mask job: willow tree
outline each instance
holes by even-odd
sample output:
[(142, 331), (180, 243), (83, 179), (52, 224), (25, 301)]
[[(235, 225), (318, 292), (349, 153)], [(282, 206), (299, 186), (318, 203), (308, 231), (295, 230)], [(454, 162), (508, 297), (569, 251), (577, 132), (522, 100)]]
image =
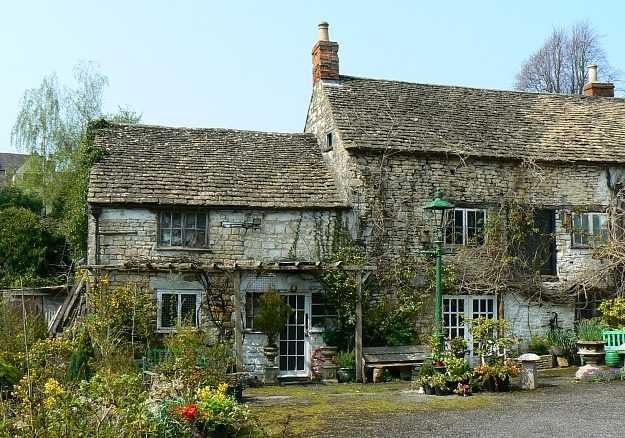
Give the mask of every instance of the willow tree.
[(121, 108), (115, 114), (104, 114), (102, 107), (104, 90), (108, 84), (108, 78), (100, 72), (95, 62), (83, 62), (76, 64), (73, 74), (75, 82), (73, 86), (62, 85), (54, 73), (45, 77), (39, 86), (25, 91), (11, 135), (11, 143), (18, 149), (30, 153), (24, 173), (18, 181), (19, 185), (27, 191), (38, 195), (44, 202), (46, 214), (57, 220), (62, 232), (70, 244), (74, 257), (83, 256), (86, 248), (86, 221), (87, 215), (85, 167), (91, 164), (85, 161), (84, 140), (90, 122), (103, 118), (121, 122), (137, 123), (141, 116), (130, 110)]

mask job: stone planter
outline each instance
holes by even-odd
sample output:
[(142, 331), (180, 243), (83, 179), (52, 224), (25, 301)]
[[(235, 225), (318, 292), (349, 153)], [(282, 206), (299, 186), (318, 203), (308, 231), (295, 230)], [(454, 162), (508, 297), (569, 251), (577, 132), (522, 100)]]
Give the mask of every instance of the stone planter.
[(337, 347), (329, 346), (322, 346), (324, 347), (320, 347), (320, 350), (323, 358), (325, 362), (327, 362), (331, 361), (336, 357), (337, 351)]
[(337, 372), (336, 373), (338, 382), (341, 383), (347, 383), (355, 380), (355, 368), (338, 368)]
[(605, 345), (605, 341), (584, 341), (578, 340), (577, 343), (578, 349), (578, 353), (583, 360), (584, 364), (597, 365), (601, 363), (603, 359), (605, 354), (604, 349)]
[(267, 346), (263, 347), (263, 352), (267, 360), (269, 365), (275, 365), (275, 358), (277, 357), (278, 353), (278, 347), (275, 345), (265, 345)]
[(266, 385), (276, 385), (278, 382), (277, 377), (279, 372), (279, 368), (275, 364), (275, 359), (278, 354), (278, 347), (275, 345), (267, 345), (263, 348), (263, 352), (267, 360), (267, 365), (264, 366), (263, 371), (263, 383)]

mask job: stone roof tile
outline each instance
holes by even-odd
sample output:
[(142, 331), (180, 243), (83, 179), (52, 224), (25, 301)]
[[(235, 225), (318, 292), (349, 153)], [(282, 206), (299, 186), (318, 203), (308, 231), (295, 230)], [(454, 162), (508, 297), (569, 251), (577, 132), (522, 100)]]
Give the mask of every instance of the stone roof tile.
[(325, 165), (314, 136), (307, 134), (283, 134), (223, 129), (200, 129), (139, 125), (112, 124), (97, 131), (94, 142), (98, 146), (105, 148), (108, 153), (92, 167), (88, 199), (92, 203), (128, 203), (206, 206), (277, 208), (341, 208), (347, 205), (339, 194), (332, 175)]
[(347, 148), (382, 149), (458, 154), (468, 156), (545, 161), (625, 162), (625, 99), (491, 90), (451, 86), (429, 85), (395, 81), (342, 76), (339, 83), (323, 85), (342, 139)]

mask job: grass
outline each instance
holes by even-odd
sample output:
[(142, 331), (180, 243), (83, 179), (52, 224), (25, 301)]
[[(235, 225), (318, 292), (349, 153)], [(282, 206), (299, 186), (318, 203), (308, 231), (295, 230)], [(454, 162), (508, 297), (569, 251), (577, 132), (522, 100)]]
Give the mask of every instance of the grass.
[(333, 424), (349, 423), (355, 419), (361, 424), (366, 421), (374, 420), (389, 414), (403, 412), (425, 412), (433, 410), (475, 409), (492, 405), (494, 402), (488, 394), (465, 398), (453, 396), (447, 397), (424, 397), (408, 390), (412, 389), (409, 383), (389, 383), (372, 385), (350, 384), (251, 388), (246, 390), (245, 397), (253, 397), (253, 402), (249, 404), (252, 410), (261, 420), (262, 428), (271, 436), (291, 436), (324, 429)]

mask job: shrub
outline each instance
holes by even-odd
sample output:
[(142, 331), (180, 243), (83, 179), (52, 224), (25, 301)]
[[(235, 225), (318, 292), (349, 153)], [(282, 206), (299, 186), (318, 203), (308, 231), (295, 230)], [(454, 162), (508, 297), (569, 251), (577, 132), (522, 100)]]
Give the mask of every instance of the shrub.
[(217, 343), (213, 345), (208, 345), (208, 337), (206, 333), (193, 327), (182, 327), (177, 327), (176, 331), (165, 338), (165, 345), (168, 351), (167, 359), (157, 366), (157, 371), (172, 379), (180, 379), (187, 388), (194, 389), (200, 386), (215, 386), (228, 380), (227, 374), (234, 368), (234, 360), (232, 347), (228, 344), (222, 343)]
[(355, 368), (355, 355), (353, 351), (348, 352), (338, 352), (336, 359), (337, 366), (341, 368)]
[(605, 300), (600, 304), (599, 309), (601, 313), (601, 321), (608, 327), (616, 329), (623, 328), (625, 327), (625, 297), (620, 296), (609, 300)]
[(545, 355), (549, 353), (549, 349), (550, 345), (548, 338), (541, 336), (533, 336), (530, 341), (528, 348), (529, 352), (534, 353), (538, 355)]
[(41, 218), (30, 210), (22, 207), (11, 207), (0, 210), (0, 287), (19, 287), (22, 283), (31, 286), (45, 285), (54, 282), (43, 278), (53, 275), (55, 271), (51, 265), (62, 263), (63, 257), (62, 249), (63, 245), (62, 239), (51, 230)]

